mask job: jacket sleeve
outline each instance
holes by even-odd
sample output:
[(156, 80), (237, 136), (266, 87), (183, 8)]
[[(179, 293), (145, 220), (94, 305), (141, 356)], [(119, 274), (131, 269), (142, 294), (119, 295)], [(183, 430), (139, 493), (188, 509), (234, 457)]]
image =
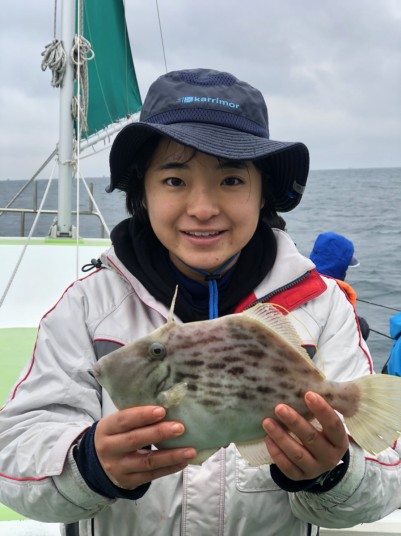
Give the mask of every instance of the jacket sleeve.
[(89, 303), (83, 290), (83, 281), (78, 281), (67, 290), (55, 307), (46, 314), (40, 323), (36, 342), (31, 361), (0, 414), (0, 501), (25, 516), (39, 521), (68, 523), (90, 517), (115, 501), (93, 492), (81, 477), (72, 453), (72, 448), (86, 429), (102, 416), (99, 387), (96, 381), (88, 372), (95, 361), (92, 339), (87, 326)]
[[(295, 516), (310, 523), (331, 528), (343, 528), (375, 521), (384, 517), (399, 507), (401, 503), (401, 465), (400, 460), (401, 450), (398, 442), (375, 457), (365, 452), (351, 440), (350, 445), (350, 461), (348, 470), (340, 482), (328, 491), (320, 494), (306, 491), (290, 494), (291, 507)], [(359, 331), (355, 310), (332, 281), (326, 281), (328, 285), (327, 295), (322, 299), (313, 300), (306, 305), (307, 313), (320, 320), (320, 336), (318, 341), (318, 354), (315, 359), (318, 366), (323, 369), (327, 378), (336, 381), (345, 381), (373, 373), (372, 363), (368, 349)]]
[(387, 372), (392, 375), (401, 376), (401, 338), (399, 338), (393, 342), (391, 349), (389, 358), (387, 364)]

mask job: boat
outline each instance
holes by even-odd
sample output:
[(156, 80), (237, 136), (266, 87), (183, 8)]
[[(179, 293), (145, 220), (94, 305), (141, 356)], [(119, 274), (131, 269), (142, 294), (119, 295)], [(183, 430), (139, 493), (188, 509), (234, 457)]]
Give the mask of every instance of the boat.
[[(17, 380), (32, 351), (38, 324), (43, 314), (51, 308), (71, 282), (82, 276), (81, 266), (94, 259), (110, 244), (109, 238), (103, 238), (103, 228), (109, 235), (107, 226), (98, 209), (87, 210), (87, 215), (100, 220), (99, 237), (89, 239), (81, 236), (79, 219), (83, 211), (72, 209), (72, 184), (80, 184), (79, 157), (82, 152), (111, 137), (129, 122), (137, 119), (141, 104), (124, 17), (124, 0), (102, 0), (101, 4), (96, 0), (63, 0), (61, 14), (61, 36), (47, 47), (45, 56), (69, 42), (71, 50), (66, 51), (68, 59), (73, 48), (75, 61), (80, 65), (75, 71), (72, 61), (66, 61), (63, 83), (59, 82), (60, 72), (52, 73), (60, 93), (60, 132), (57, 147), (44, 164), (58, 164), (58, 209), (49, 212), (55, 217), (47, 235), (42, 237), (34, 236), (35, 221), (27, 237), (17, 236), (0, 238), (0, 344), (7, 361), (2, 363), (2, 381), (0, 387), (1, 406), (8, 391)], [(60, 534), (58, 523), (44, 523), (26, 519), (0, 504), (0, 536), (51, 536)], [(401, 534), (401, 511), (396, 511), (382, 520), (348, 529), (320, 529), (321, 536), (346, 536)], [(49, 211), (42, 208), (44, 199), (40, 207), (29, 210), (15, 208), (14, 204), (0, 208), (0, 213), (17, 212), (24, 218), (27, 212), (38, 217)], [(118, 85), (121, 89), (116, 99), (105, 89), (104, 82), (112, 79), (113, 89)], [(73, 118), (69, 112), (73, 99), (77, 108), (86, 112)], [(96, 204), (85, 181), (81, 180), (92, 203)], [(86, 79), (90, 80), (90, 94), (88, 98)], [(102, 76), (101, 70), (107, 68), (107, 77)], [(113, 47), (107, 45), (106, 38), (113, 41)], [(29, 182), (36, 180), (37, 172)], [(108, 56), (113, 51), (112, 62)], [(109, 70), (115, 66), (115, 73)], [(76, 35), (83, 37), (75, 40)]]
[[(21, 215), (20, 235), (0, 237), (0, 342), (3, 357), (1, 365), (2, 375), (0, 385), (0, 408), (30, 359), (35, 340), (37, 328), (42, 317), (58, 300), (67, 287), (75, 280), (85, 275), (81, 270), (82, 265), (91, 265), (110, 244), (110, 231), (93, 197), (90, 187), (80, 172), (80, 158), (87, 152), (95, 154), (98, 146), (102, 147), (122, 128), (131, 121), (137, 121), (142, 103), (134, 67), (126, 24), (123, 0), (102, 0), (101, 7), (96, 0), (63, 0), (59, 12), (61, 32), (60, 39), (55, 39), (44, 49), (42, 69), (52, 68), (52, 84), (59, 92), (59, 139), (54, 141), (56, 148), (10, 202), (0, 209), (0, 225), (10, 213)], [(44, 536), (59, 533), (59, 524), (45, 523), (26, 519), (0, 504), (0, 535)], [(52, 167), (46, 189), (38, 207), (20, 208), (18, 204), (21, 192), (35, 185), (40, 173)], [(97, 238), (81, 237), (81, 221), (85, 216), (99, 221)], [(43, 209), (52, 180), (57, 183), (58, 201), (56, 209)], [(37, 223), (44, 215), (51, 216), (53, 220), (45, 236), (36, 236), (35, 230)], [(79, 208), (81, 200), (87, 194), (90, 209), (84, 211)], [(24, 236), (27, 217), (35, 217), (28, 234)], [(75, 211), (73, 207), (73, 189), (77, 191)], [(53, 174), (58, 166), (58, 178), (53, 180)], [(90, 97), (88, 93), (88, 79), (90, 86)], [(72, 103), (75, 115), (71, 114)], [(55, 58), (64, 59), (56, 63)]]

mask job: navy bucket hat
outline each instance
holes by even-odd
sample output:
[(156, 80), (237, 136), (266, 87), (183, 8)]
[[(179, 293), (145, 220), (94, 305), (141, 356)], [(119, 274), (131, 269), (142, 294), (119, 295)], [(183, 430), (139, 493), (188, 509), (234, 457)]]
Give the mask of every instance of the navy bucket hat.
[(127, 191), (133, 178), (131, 168), (137, 154), (141, 148), (154, 134), (158, 134), (207, 154), (230, 160), (259, 160), (271, 181), (270, 188), (274, 197), (275, 211), (286, 212), (292, 210), (300, 201), (305, 188), (309, 169), (309, 151), (303, 143), (274, 141), (269, 138), (268, 114), (266, 104), (260, 91), (229, 73), (206, 69), (191, 69), (171, 72), (161, 76), (151, 85), (142, 108), (139, 122), (129, 124), (119, 132), (115, 139), (110, 152), (110, 180), (109, 193), (115, 189)]

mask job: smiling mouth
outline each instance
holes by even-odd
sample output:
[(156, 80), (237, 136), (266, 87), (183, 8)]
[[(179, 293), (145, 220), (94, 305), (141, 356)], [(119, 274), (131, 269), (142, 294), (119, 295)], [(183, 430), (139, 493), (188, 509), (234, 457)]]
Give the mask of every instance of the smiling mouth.
[(215, 237), (221, 234), (225, 231), (183, 231), (185, 235), (196, 237), (204, 238), (211, 237)]

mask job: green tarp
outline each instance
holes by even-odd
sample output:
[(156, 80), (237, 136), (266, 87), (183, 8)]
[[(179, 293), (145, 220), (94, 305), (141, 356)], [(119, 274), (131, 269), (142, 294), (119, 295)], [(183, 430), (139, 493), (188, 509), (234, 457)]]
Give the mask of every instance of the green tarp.
[(83, 25), (83, 35), (90, 43), (95, 54), (95, 58), (88, 62), (88, 92), (89, 96), (88, 109), (88, 132), (81, 132), (83, 136), (88, 136), (102, 129), (114, 121), (129, 116), (141, 109), (142, 103), (137, 82), (126, 25), (123, 0), (84, 0)]

